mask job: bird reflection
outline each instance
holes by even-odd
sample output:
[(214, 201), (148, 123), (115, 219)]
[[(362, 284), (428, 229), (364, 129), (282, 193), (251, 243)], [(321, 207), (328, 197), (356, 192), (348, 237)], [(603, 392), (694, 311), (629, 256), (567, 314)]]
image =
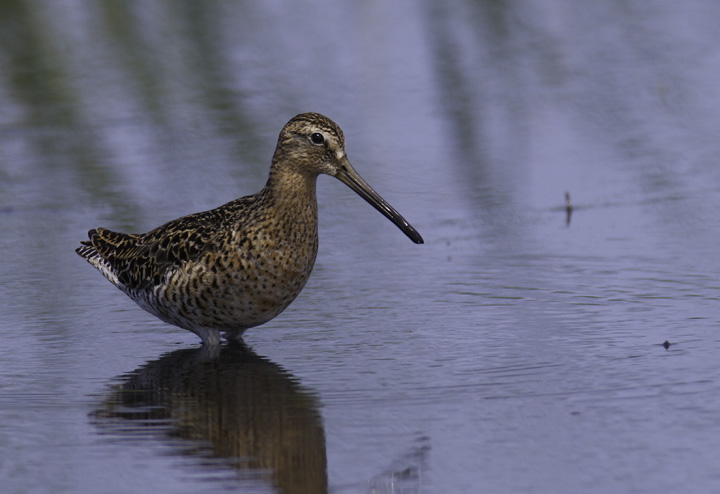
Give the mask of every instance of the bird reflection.
[[(100, 409), (92, 414), (98, 426), (105, 432), (134, 437), (139, 434), (165, 437), (182, 443), (178, 454), (204, 458), (198, 463), (213, 468), (235, 468), (244, 480), (253, 474), (270, 482), (282, 493), (327, 493), (326, 454), (324, 432), (315, 396), (299, 385), (296, 379), (271, 361), (258, 355), (242, 343), (232, 343), (211, 354), (202, 348), (178, 350), (165, 355), (124, 376)], [(197, 447), (203, 442), (211, 444), (207, 449)]]

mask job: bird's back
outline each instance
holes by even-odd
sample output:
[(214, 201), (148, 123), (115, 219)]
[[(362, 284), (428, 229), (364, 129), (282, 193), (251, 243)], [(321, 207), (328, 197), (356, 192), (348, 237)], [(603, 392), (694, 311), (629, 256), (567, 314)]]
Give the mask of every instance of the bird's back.
[[(243, 210), (254, 201), (254, 196), (248, 196), (215, 209), (182, 217), (171, 221), (144, 234), (132, 234), (115, 232), (104, 228), (91, 229), (88, 233), (89, 240), (81, 242), (82, 246), (75, 251), (97, 268), (111, 282), (126, 292), (145, 290), (154, 285), (158, 284), (168, 271), (195, 260), (204, 252), (218, 242), (220, 234), (231, 227), (228, 217), (239, 210)], [(242, 214), (235, 217), (242, 219)], [(235, 229), (242, 225), (234, 225)]]

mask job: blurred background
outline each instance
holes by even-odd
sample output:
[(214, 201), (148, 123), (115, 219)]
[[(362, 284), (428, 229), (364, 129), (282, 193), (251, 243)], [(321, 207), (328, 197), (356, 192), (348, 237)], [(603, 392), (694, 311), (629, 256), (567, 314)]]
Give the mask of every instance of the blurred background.
[[(720, 446), (720, 280), (720, 138), (720, 4), (709, 0), (599, 2), (478, 0), (367, 2), (0, 0), (0, 407), (0, 475), (4, 492), (281, 492), (384, 493), (485, 492), (712, 492), (720, 483), (716, 459)], [(307, 288), (283, 315), (246, 333), (247, 347), (225, 349), (216, 360), (203, 355), (195, 335), (163, 323), (141, 310), (73, 252), (91, 227), (141, 233), (182, 215), (212, 208), (263, 187), (279, 130), (295, 113), (322, 112), (343, 127), (349, 159), (362, 176), (418, 229), (427, 243), (416, 245), (339, 181), (319, 177), (320, 253)]]

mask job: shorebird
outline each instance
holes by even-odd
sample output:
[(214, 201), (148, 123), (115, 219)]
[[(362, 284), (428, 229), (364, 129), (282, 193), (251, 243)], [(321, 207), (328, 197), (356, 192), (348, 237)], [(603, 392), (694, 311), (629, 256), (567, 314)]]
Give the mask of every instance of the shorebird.
[(259, 193), (234, 200), (215, 209), (178, 218), (143, 234), (120, 233), (101, 228), (91, 229), (77, 252), (141, 307), (166, 322), (194, 332), (209, 346), (219, 346), (221, 332), (229, 340), (240, 339), (246, 329), (266, 323), (282, 312), (299, 294), (311, 274), (318, 250), (318, 210), (316, 196), (316, 180), (319, 174), (328, 174), (342, 181), (396, 225), (415, 243), (424, 243), (421, 235), (392, 207), (364, 181), (347, 159), (343, 132), (331, 119), (316, 113), (303, 113), (292, 118), (281, 130), (273, 158), (267, 183)]

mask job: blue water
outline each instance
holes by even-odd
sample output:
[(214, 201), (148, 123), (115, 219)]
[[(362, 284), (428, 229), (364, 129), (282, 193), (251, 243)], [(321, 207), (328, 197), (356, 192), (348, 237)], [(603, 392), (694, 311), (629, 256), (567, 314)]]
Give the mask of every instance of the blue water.
[[(0, 9), (0, 317), (0, 475), (4, 493), (259, 492), (406, 493), (715, 492), (720, 478), (715, 458), (720, 450), (719, 198), (720, 40), (716, 24), (720, 8), (710, 1), (581, 5), (561, 0), (553, 2), (407, 2), (327, 5), (202, 3), (5, 2)], [(417, 246), (339, 181), (319, 177), (320, 250), (314, 273), (300, 297), (279, 318), (246, 333), (247, 349), (226, 348), (218, 358), (204, 355), (194, 334), (164, 324), (139, 308), (73, 252), (90, 227), (139, 232), (261, 189), (279, 130), (293, 115), (306, 111), (324, 112), (344, 129), (349, 159), (366, 180), (419, 230), (427, 243)]]

